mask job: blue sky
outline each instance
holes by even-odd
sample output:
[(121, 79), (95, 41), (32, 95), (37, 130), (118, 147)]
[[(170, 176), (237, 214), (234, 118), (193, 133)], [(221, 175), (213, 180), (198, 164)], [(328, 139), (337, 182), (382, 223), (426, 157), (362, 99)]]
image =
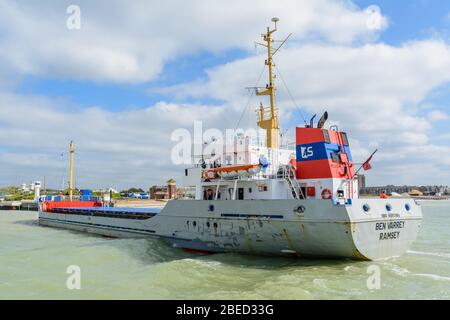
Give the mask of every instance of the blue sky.
[(389, 20), (389, 29), (384, 32), (380, 35), (380, 40), (386, 43), (396, 45), (408, 41), (428, 38), (436, 32), (446, 35), (448, 37), (450, 22), (448, 15), (450, 8), (450, 3), (445, 0), (417, 0), (413, 1), (389, 0), (378, 1), (362, 0), (358, 0), (354, 2), (362, 7), (367, 7), (374, 4), (379, 6), (384, 14), (388, 16)]
[[(45, 175), (50, 184), (59, 185), (62, 165), (58, 156), (72, 138), (79, 147), (79, 181), (87, 186), (147, 186), (173, 176), (178, 177), (181, 169), (162, 160), (170, 155), (170, 131), (181, 126), (190, 129), (193, 120), (205, 119), (209, 125), (220, 128), (233, 127), (245, 104), (247, 97), (244, 87), (253, 85), (262, 63), (253, 46), (273, 15), (280, 16), (279, 38), (293, 32), (290, 44), (281, 52), (278, 63), (304, 115), (321, 114), (327, 107), (334, 120), (349, 131), (354, 140), (354, 157), (361, 161), (376, 145), (385, 150), (374, 160), (379, 172), (369, 172), (369, 184), (418, 184), (422, 183), (450, 184), (450, 134), (449, 130), (450, 98), (450, 69), (446, 54), (450, 41), (450, 2), (442, 0), (384, 1), (355, 0), (351, 2), (328, 0), (313, 1), (247, 2), (232, 1), (230, 6), (220, 2), (206, 6), (201, 0), (193, 1), (189, 7), (179, 0), (171, 0), (179, 10), (173, 12), (156, 2), (137, 1), (128, 5), (118, 1), (80, 1), (82, 28), (77, 31), (66, 30), (65, 25), (67, 0), (56, 5), (51, 1), (44, 1), (39, 5), (24, 1), (0, 0), (0, 34), (10, 35), (0, 39), (0, 44), (9, 54), (0, 54), (1, 133), (6, 137), (0, 144), (0, 185), (15, 184), (20, 180), (41, 180)], [(287, 127), (302, 123), (298, 113), (279, 82), (280, 104), (286, 116), (283, 123)], [(364, 24), (365, 8), (378, 5), (388, 24), (381, 30), (368, 30)], [(244, 124), (252, 125), (255, 121), (253, 112), (246, 112)], [(423, 174), (414, 177), (407, 173), (418, 166)], [(380, 129), (371, 127), (372, 118), (381, 121)], [(407, 163), (416, 156), (415, 147), (423, 154), (415, 162)], [(16, 119), (14, 112), (22, 112), (22, 119)], [(358, 81), (358, 76), (375, 79)], [(394, 180), (391, 172), (399, 172)], [(251, 101), (251, 107), (259, 102)], [(401, 139), (411, 140), (404, 144)]]

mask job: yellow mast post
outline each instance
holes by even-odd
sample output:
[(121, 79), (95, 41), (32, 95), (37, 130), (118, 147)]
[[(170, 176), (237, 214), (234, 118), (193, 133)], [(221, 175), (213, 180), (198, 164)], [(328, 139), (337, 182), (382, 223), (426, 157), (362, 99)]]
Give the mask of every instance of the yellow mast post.
[(274, 55), (272, 44), (274, 41), (271, 34), (277, 31), (277, 26), (278, 18), (272, 18), (272, 22), (274, 23), (274, 29), (270, 30), (270, 27), (267, 28), (267, 32), (261, 35), (265, 43), (265, 44), (257, 43), (267, 48), (267, 59), (264, 63), (268, 66), (269, 74), (269, 81), (264, 91), (256, 90), (256, 96), (270, 96), (270, 107), (266, 108), (261, 104), (258, 111), (258, 126), (266, 131), (266, 146), (269, 148), (278, 148), (279, 144), (279, 127), (277, 111), (275, 107), (275, 92), (276, 88), (274, 83), (273, 66), (274, 68), (273, 59), (273, 53)]
[(69, 186), (69, 200), (72, 201), (73, 199), (73, 173), (74, 155), (74, 145), (72, 140), (70, 143), (70, 167)]

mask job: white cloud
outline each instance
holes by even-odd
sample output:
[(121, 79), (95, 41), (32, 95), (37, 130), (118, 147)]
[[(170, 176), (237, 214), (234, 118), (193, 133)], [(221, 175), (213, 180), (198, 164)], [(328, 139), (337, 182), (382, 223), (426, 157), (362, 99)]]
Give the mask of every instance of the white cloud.
[[(76, 1), (81, 9), (81, 30), (70, 30), (66, 29), (66, 8), (73, 2), (65, 1), (57, 3), (47, 0), (37, 2), (0, 0), (0, 48), (0, 73), (31, 75), (103, 82), (140, 82), (154, 79), (162, 70), (164, 63), (178, 56), (205, 50), (215, 52), (232, 48), (251, 49), (253, 44), (273, 16), (278, 16), (283, 30), (294, 32), (293, 40), (309, 39), (318, 37), (330, 42), (349, 43), (358, 39), (368, 39), (375, 36), (378, 31), (367, 28), (367, 14), (347, 1), (327, 0), (303, 1), (292, 0), (278, 1), (234, 0), (217, 2), (173, 0), (169, 2), (153, 1), (133, 1), (126, 4), (122, 1)], [(382, 25), (386, 26), (386, 19), (382, 17)]]
[(436, 138), (440, 140), (446, 140), (450, 141), (450, 131), (449, 133), (445, 133), (440, 135), (437, 137)]
[(432, 110), (428, 115), (428, 117), (429, 121), (433, 122), (440, 121), (444, 121), (449, 119), (449, 118), (448, 114), (442, 111), (438, 110)]

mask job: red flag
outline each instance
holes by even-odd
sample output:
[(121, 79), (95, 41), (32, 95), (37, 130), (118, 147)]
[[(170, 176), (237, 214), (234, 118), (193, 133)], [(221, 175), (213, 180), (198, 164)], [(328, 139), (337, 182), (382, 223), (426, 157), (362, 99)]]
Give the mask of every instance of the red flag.
[(363, 165), (363, 169), (366, 171), (370, 170), (371, 168), (372, 170), (372, 167), (369, 161), (366, 161)]
[(379, 150), (375, 150), (367, 160), (363, 163), (362, 168), (366, 171), (367, 171), (371, 169), (372, 169), (372, 167), (370, 163), (370, 160), (371, 162), (373, 155)]

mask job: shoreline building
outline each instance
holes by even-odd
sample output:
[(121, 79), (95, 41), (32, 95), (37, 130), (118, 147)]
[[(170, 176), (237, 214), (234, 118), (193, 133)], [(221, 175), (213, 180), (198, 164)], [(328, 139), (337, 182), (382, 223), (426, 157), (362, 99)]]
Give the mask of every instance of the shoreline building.
[(360, 188), (360, 193), (363, 195), (378, 195), (382, 193), (393, 194), (391, 193), (404, 194), (408, 194), (412, 196), (442, 196), (450, 194), (450, 188), (447, 186), (411, 186), (405, 185), (401, 186), (389, 185), (384, 186), (379, 186), (367, 187)]
[(151, 187), (149, 191), (150, 195), (150, 199), (155, 200), (165, 200), (174, 199), (177, 191), (176, 180), (173, 179), (169, 179), (166, 183), (168, 184), (164, 186), (158, 186), (156, 185)]
[(358, 177), (358, 185), (360, 189), (366, 188), (366, 178), (364, 174), (359, 174)]

